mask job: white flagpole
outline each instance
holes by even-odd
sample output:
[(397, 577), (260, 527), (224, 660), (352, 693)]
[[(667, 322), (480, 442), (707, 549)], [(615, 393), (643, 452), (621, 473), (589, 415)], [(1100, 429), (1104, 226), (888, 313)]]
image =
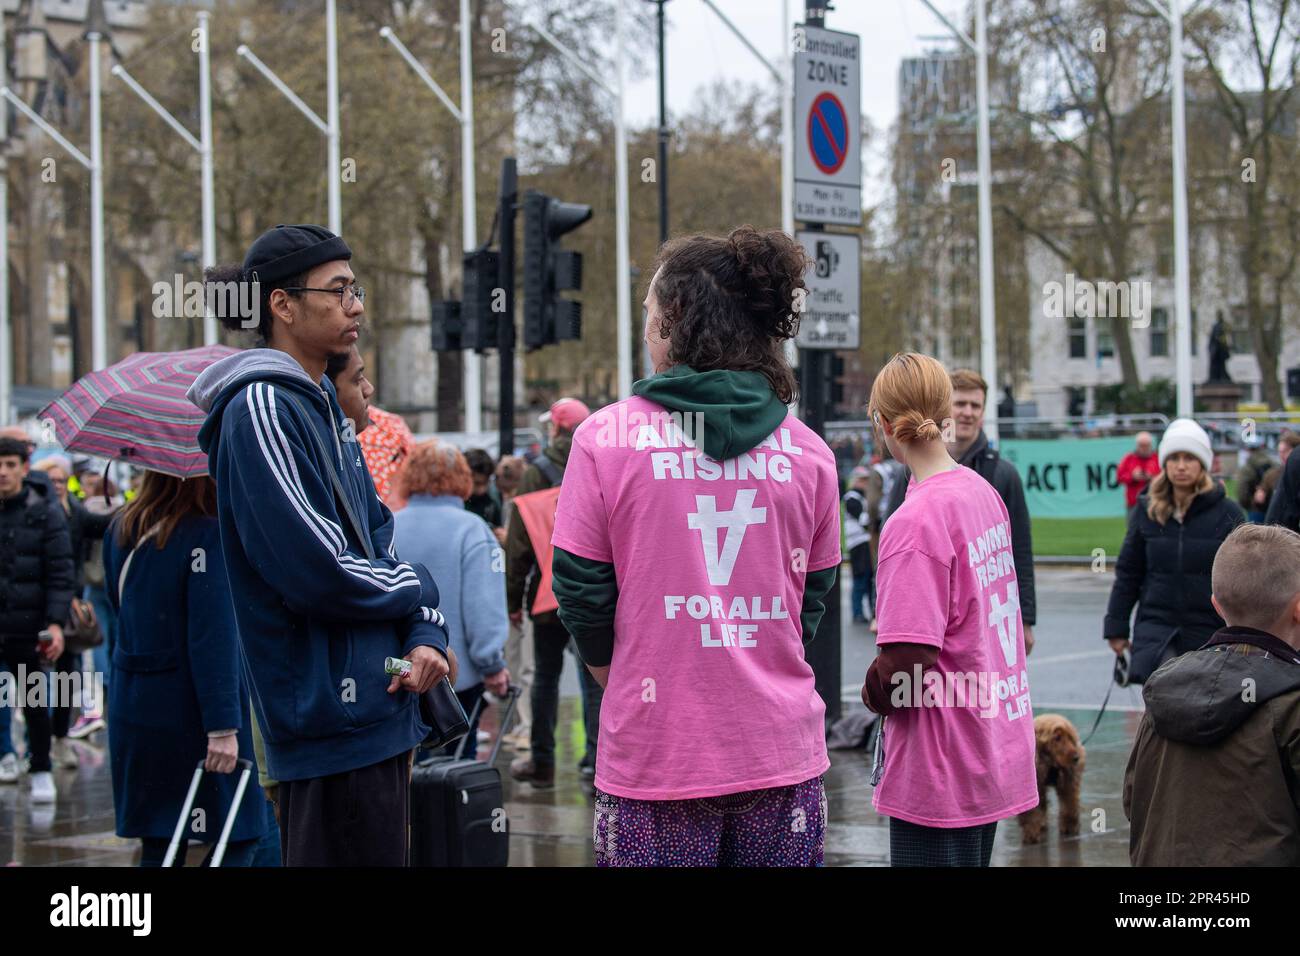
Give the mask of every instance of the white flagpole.
[(101, 34), (92, 31), (85, 36), (90, 45), (89, 69), (91, 124), (90, 134), (91, 214), (91, 288), (92, 310), (92, 367), (96, 370), (107, 367), (107, 341), (104, 210), (103, 205), (103, 168), (100, 52)]

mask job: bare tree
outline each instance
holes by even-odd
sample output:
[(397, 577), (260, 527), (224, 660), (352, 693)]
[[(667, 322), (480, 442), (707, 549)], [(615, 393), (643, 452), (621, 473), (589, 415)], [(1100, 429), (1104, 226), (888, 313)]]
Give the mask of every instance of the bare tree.
[(1293, 281), (1300, 247), (1300, 194), (1297, 190), (1296, 82), (1300, 72), (1300, 3), (1295, 0), (1222, 0), (1189, 21), (1187, 36), (1197, 52), (1195, 61), (1212, 93), (1213, 109), (1229, 135), (1210, 142), (1218, 148), (1220, 182), (1226, 187), (1211, 194), (1223, 197), (1229, 236), (1236, 244), (1245, 287), (1245, 317), (1260, 373), (1263, 400), (1273, 409), (1284, 408), (1279, 372), (1284, 297), (1295, 294)]
[[(1008, 0), (998, 12), (995, 31), (999, 60), (1021, 64), (1026, 97), (1016, 114), (1027, 142), (1023, 151), (1027, 174), (1017, 180), (1017, 195), (1007, 195), (998, 207), (1026, 234), (1038, 239), (1081, 279), (1121, 281), (1129, 279), (1136, 265), (1139, 239), (1159, 207), (1161, 170), (1168, 168), (1167, 138), (1151, 133), (1161, 128), (1168, 107), (1167, 30), (1140, 12), (1131, 0)], [(1136, 389), (1140, 384), (1127, 315), (1108, 317), (1123, 383)]]

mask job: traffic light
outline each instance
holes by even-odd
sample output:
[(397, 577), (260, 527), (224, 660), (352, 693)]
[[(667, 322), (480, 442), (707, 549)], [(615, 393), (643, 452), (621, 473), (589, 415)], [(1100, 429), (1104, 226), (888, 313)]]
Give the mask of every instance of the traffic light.
[(484, 250), (466, 254), (463, 261), (463, 283), (461, 317), (463, 329), (462, 336), (463, 347), (480, 352), (496, 348), (498, 344), (498, 313), (493, 306), (504, 309), (504, 293), (497, 295), (500, 253)]
[(581, 332), (581, 304), (559, 297), (559, 291), (580, 290), (582, 279), (582, 257), (580, 253), (559, 248), (559, 239), (591, 218), (591, 206), (564, 202), (534, 190), (529, 190), (524, 196), (524, 343), (531, 350), (561, 341), (579, 339)]
[(461, 301), (456, 300), (433, 301), (431, 308), (431, 346), (434, 351), (459, 351), (462, 347)]

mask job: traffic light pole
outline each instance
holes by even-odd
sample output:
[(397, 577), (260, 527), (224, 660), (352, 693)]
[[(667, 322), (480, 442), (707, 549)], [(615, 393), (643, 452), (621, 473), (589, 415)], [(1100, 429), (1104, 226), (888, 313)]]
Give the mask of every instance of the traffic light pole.
[(514, 453), (514, 371), (515, 325), (515, 229), (517, 202), (517, 180), (516, 161), (514, 157), (507, 157), (503, 159), (499, 195), (500, 249), (498, 287), (504, 291), (505, 308), (497, 323), (499, 366), (499, 457)]

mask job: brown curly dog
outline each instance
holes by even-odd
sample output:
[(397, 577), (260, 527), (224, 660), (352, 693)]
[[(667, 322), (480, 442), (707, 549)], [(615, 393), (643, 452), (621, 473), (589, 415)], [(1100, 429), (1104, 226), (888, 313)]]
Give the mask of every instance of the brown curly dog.
[(1076, 729), (1068, 719), (1058, 714), (1043, 714), (1035, 718), (1037, 784), (1039, 800), (1038, 806), (1019, 815), (1023, 844), (1036, 844), (1042, 841), (1047, 825), (1046, 793), (1050, 787), (1056, 790), (1059, 803), (1059, 833), (1063, 836), (1078, 834), (1081, 780), (1085, 764), (1085, 752)]

